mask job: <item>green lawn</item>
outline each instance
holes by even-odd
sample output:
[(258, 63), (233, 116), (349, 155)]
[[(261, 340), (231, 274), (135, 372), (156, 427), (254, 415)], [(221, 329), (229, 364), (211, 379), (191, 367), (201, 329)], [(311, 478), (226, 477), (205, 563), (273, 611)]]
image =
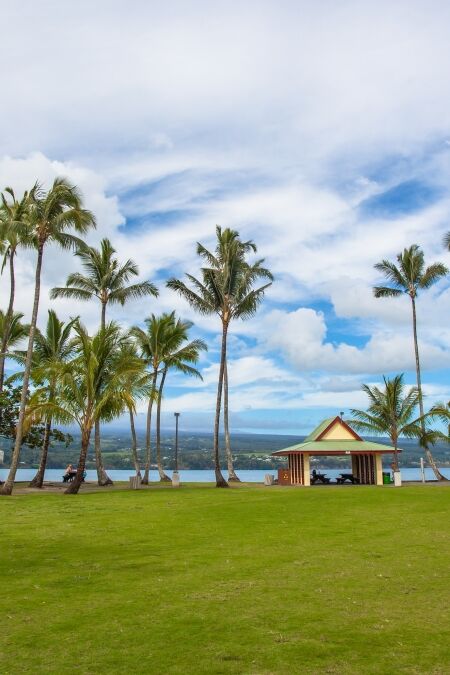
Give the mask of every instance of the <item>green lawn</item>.
[(361, 488), (316, 488), (306, 489), (243, 487), (227, 490), (187, 485), (180, 490), (168, 489), (98, 493), (70, 496), (52, 494), (20, 496), (0, 499), (0, 567), (1, 583), (0, 674), (25, 673), (244, 673), (248, 674), (291, 673), (450, 673), (449, 562), (450, 489), (446, 487)]

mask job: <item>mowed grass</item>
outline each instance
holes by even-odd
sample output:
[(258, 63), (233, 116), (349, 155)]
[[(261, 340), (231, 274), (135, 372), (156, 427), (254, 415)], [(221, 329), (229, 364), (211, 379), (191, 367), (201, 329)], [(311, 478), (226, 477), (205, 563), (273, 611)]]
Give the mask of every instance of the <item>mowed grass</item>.
[(449, 564), (450, 489), (446, 487), (361, 488), (268, 488), (245, 486), (224, 491), (204, 486), (183, 486), (180, 490), (168, 489), (95, 493), (72, 496), (50, 494), (18, 496), (0, 499), (0, 557), (1, 591), (0, 668), (2, 675), (20, 673), (437, 673), (450, 673)]

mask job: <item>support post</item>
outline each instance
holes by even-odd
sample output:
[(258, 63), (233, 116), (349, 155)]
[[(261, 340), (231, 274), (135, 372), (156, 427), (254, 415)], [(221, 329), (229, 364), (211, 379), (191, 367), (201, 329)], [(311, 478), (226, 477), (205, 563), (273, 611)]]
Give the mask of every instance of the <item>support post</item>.
[(375, 454), (375, 484), (378, 485), (383, 485), (382, 459), (381, 455), (377, 454), (376, 456)]
[(421, 479), (422, 483), (425, 483), (425, 475), (424, 464), (424, 460), (422, 456), (420, 459), (420, 463)]
[(304, 486), (310, 486), (310, 455), (307, 453), (303, 454), (304, 480)]

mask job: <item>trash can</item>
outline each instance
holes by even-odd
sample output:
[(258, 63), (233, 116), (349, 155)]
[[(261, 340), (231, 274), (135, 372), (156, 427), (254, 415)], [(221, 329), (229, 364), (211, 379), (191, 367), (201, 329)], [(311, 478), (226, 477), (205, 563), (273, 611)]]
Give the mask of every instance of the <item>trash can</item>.
[(391, 484), (392, 480), (391, 479), (390, 472), (383, 472), (382, 477), (383, 475), (383, 484)]

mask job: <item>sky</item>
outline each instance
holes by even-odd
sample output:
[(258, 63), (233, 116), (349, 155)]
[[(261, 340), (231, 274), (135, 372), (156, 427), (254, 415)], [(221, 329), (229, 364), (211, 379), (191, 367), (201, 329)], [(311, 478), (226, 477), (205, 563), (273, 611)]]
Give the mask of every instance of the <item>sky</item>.
[[(11, 2), (0, 0), (3, 30), (0, 45), (1, 84), (0, 188), (10, 185), (19, 193), (38, 180), (47, 188), (56, 176), (65, 176), (82, 189), (86, 207), (94, 211), (99, 226), (88, 237), (92, 245), (109, 236), (121, 259), (133, 258), (139, 265), (140, 279), (150, 279), (159, 287), (160, 297), (109, 310), (109, 317), (127, 325), (140, 324), (147, 315), (175, 309), (180, 316), (195, 321), (192, 336), (205, 338), (210, 348), (200, 361), (203, 382), (170, 374), (162, 424), (173, 425), (173, 411), (181, 412), (181, 429), (212, 430), (220, 341), (219, 319), (198, 316), (164, 284), (169, 277), (199, 272), (196, 241), (214, 248), (215, 225), (237, 229), (244, 239), (252, 239), (276, 278), (255, 318), (232, 325), (229, 347), (230, 410), (233, 429), (241, 431), (304, 434), (323, 418), (367, 405), (361, 383), (380, 384), (382, 377), (404, 372), (407, 384), (415, 384), (410, 304), (407, 297), (375, 300), (371, 287), (381, 281), (373, 265), (384, 258), (392, 260), (406, 245), (421, 244), (428, 263), (442, 261), (450, 266), (450, 255), (441, 244), (450, 223), (450, 3), (437, 0), (282, 2), (160, 2), (132, 0)], [(450, 398), (450, 282), (449, 277), (421, 295), (418, 302), (419, 332), (426, 405)], [(49, 302), (49, 291), (79, 265), (71, 254), (49, 249), (45, 254), (39, 326), (44, 327), (50, 305), (65, 319), (78, 313), (92, 332), (99, 323), (99, 306), (62, 300)], [(17, 309), (30, 316), (35, 255), (26, 251), (17, 258)], [(0, 306), (6, 307), (9, 280), (5, 273), (0, 281)]]

